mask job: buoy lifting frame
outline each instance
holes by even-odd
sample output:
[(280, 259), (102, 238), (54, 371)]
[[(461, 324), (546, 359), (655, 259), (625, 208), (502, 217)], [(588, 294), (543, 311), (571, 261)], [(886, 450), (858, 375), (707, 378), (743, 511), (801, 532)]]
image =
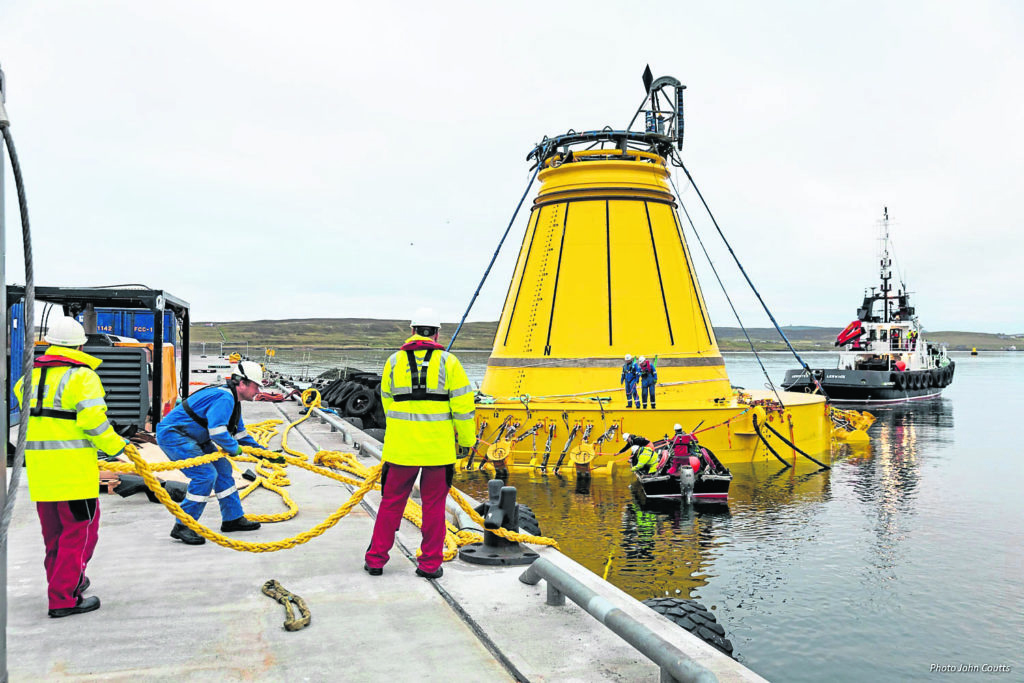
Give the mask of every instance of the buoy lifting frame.
[[(684, 131), (684, 114), (683, 93), (686, 87), (673, 77), (667, 76), (652, 80), (649, 68), (644, 72), (644, 83), (647, 94), (626, 130), (614, 130), (608, 127), (601, 130), (578, 132), (571, 130), (565, 134), (549, 138), (545, 136), (526, 157), (527, 161), (535, 160), (537, 164), (556, 166), (571, 158), (573, 151), (580, 148), (587, 151), (607, 149), (610, 155), (617, 149), (619, 158), (631, 158), (636, 155), (630, 153), (638, 151), (656, 154), (667, 161), (675, 160), (674, 148), (682, 150)], [(629, 130), (642, 112), (645, 118), (645, 131)], [(616, 157), (602, 155), (604, 159)]]

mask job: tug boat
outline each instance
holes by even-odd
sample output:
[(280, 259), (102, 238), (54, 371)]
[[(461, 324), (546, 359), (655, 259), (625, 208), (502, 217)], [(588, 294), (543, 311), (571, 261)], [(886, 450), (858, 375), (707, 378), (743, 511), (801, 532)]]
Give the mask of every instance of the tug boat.
[(685, 504), (727, 505), (732, 474), (718, 459), (711, 450), (700, 445), (694, 433), (683, 434), (653, 442), (650, 447), (660, 456), (657, 467), (653, 473), (647, 474), (634, 473), (637, 480), (633, 490), (642, 504), (657, 501), (680, 501)]
[(835, 344), (840, 349), (837, 367), (806, 370), (802, 368), (788, 370), (782, 383), (786, 391), (822, 393), (833, 403), (887, 404), (935, 398), (953, 381), (955, 363), (948, 357), (945, 345), (927, 342), (905, 284), (893, 295), (887, 206), (884, 211), (881, 230), (880, 287), (871, 287), (865, 294), (862, 305), (857, 310), (857, 318), (838, 335)]

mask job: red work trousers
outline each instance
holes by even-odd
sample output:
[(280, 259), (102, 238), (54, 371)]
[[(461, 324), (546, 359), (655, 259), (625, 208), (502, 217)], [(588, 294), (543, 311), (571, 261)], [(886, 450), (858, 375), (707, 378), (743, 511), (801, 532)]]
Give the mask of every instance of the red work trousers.
[(47, 577), (49, 609), (58, 609), (76, 606), (78, 600), (77, 589), (97, 543), (100, 512), (97, 500), (92, 519), (77, 520), (67, 501), (37, 502), (37, 513), (41, 523), (45, 547), (44, 565)]
[(417, 475), (422, 471), (420, 489), (423, 513), (421, 553), (418, 564), (420, 569), (429, 573), (436, 572), (443, 560), (444, 537), (446, 533), (445, 502), (449, 489), (445, 466), (407, 466), (388, 464), (386, 480), (382, 488), (382, 499), (376, 520), (370, 545), (365, 555), (365, 562), (368, 567), (379, 568), (386, 564), (410, 494)]

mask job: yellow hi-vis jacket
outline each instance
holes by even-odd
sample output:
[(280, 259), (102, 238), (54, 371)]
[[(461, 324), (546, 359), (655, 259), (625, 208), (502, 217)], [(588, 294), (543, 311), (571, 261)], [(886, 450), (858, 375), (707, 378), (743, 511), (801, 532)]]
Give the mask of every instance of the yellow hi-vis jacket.
[[(97, 449), (112, 455), (121, 451), (127, 441), (116, 433), (106, 418), (105, 393), (100, 379), (95, 370), (103, 361), (79, 350), (51, 345), (45, 355), (36, 361), (37, 365), (46, 359), (59, 363), (64, 360), (74, 361), (80, 365), (35, 367), (32, 372), (32, 387), (27, 431), (26, 462), (30, 498), (34, 501), (63, 501), (96, 498), (99, 492), (99, 474)], [(14, 390), (21, 407), (23, 378), (17, 382)], [(40, 377), (45, 375), (44, 383), (40, 387)]]
[(467, 448), (475, 445), (474, 392), (459, 360), (427, 337), (413, 335), (385, 364), (380, 388), (382, 403), (387, 419), (387, 427), (383, 449), (383, 461), (398, 465), (417, 466), (433, 466), (453, 464), (456, 460), (456, 443)]
[(642, 446), (638, 449), (637, 456), (637, 464), (631, 469), (634, 471), (642, 471), (642, 473), (648, 473), (659, 463), (659, 458), (655, 452), (650, 448), (646, 446)]

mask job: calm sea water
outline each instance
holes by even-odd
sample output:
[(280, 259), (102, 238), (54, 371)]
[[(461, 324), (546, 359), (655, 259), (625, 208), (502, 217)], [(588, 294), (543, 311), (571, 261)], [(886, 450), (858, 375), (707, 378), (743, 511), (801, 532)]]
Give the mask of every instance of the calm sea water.
[[(522, 502), (534, 508), (545, 533), (558, 539), (565, 553), (639, 599), (667, 595), (696, 598), (715, 611), (744, 663), (773, 681), (890, 681), (931, 680), (951, 675), (933, 670), (933, 666), (978, 666), (978, 672), (955, 677), (1024, 680), (1024, 452), (1018, 421), (1024, 419), (1024, 353), (991, 353), (974, 357), (956, 353), (957, 377), (942, 399), (875, 411), (879, 419), (865, 448), (837, 447), (832, 471), (820, 472), (809, 463), (782, 472), (776, 464), (736, 467), (728, 511), (698, 512), (682, 507), (645, 508), (634, 501), (628, 480), (596, 477), (590, 483), (517, 471), (510, 476)], [(288, 372), (314, 374), (331, 366), (350, 365), (379, 371), (387, 352), (316, 352), (313, 357), (282, 351), (275, 365)], [(761, 387), (765, 380), (752, 354), (727, 354), (727, 367), (734, 385)], [(795, 363), (787, 354), (764, 354), (763, 361), (775, 382)], [(486, 497), (486, 475), (463, 472), (457, 485), (479, 498)], [(488, 353), (459, 353), (472, 379), (481, 380)], [(836, 362), (831, 354), (807, 354), (810, 365)], [(1009, 674), (985, 673), (986, 665), (1011, 666)]]

